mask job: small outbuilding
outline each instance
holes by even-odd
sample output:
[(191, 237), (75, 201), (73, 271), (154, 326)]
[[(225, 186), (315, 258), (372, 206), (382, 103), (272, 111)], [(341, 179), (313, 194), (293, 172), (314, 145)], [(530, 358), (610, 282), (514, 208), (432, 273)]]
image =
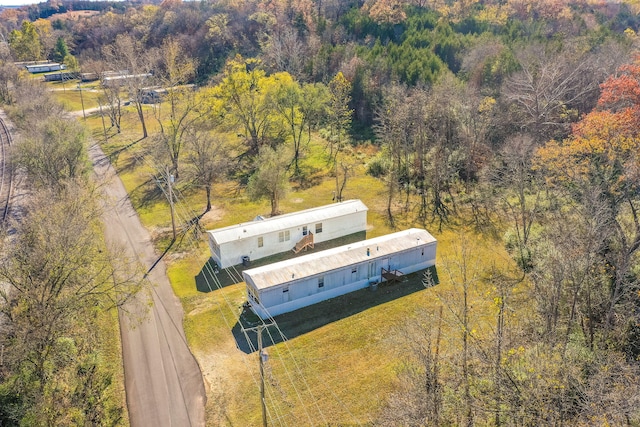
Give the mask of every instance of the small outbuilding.
[(368, 208), (359, 200), (349, 200), (341, 202), (269, 218), (258, 217), (252, 221), (207, 231), (209, 245), (212, 258), (221, 269), (242, 263), (293, 250), (296, 253), (312, 247), (316, 244), (360, 232), (366, 231)]
[(249, 304), (255, 313), (263, 319), (291, 311), (377, 284), (382, 281), (395, 281), (407, 274), (422, 270), (435, 265), (437, 240), (425, 230), (414, 228), (279, 262), (243, 271), (243, 277), (246, 283)]

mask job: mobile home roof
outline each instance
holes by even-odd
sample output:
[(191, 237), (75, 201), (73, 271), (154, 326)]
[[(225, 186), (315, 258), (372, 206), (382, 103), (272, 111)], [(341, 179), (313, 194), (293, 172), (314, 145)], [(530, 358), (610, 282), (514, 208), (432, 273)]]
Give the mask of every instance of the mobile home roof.
[(361, 211), (366, 211), (369, 209), (361, 201), (356, 199), (309, 209), (264, 219), (234, 225), (207, 231), (219, 245), (220, 244), (263, 235), (267, 233), (289, 229), (303, 225), (311, 224), (322, 221), (328, 218), (333, 218), (342, 216)]
[(370, 260), (380, 259), (415, 247), (426, 246), (437, 241), (432, 235), (423, 229), (412, 228), (402, 231), (358, 242), (267, 265), (251, 269), (245, 270), (244, 273), (251, 278), (258, 289), (264, 289), (296, 280), (310, 277)]

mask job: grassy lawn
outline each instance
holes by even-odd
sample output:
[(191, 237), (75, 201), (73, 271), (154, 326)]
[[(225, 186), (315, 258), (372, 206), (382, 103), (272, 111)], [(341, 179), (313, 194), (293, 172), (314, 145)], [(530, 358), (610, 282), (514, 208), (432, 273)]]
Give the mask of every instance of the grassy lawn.
[[(406, 282), (381, 287), (375, 292), (364, 290), (277, 317), (280, 331), (273, 328), (263, 334), (269, 357), (266, 366), (266, 401), (271, 422), (284, 425), (345, 425), (366, 424), (373, 420), (394, 387), (407, 350), (399, 339), (402, 326), (425, 313), (433, 315), (443, 306), (441, 354), (443, 358), (454, 358), (461, 349), (461, 332), (455, 315), (458, 311), (463, 273), (476, 278), (470, 286), (470, 311), (474, 334), (481, 338), (490, 334), (495, 323), (495, 286), (488, 278), (492, 268), (507, 272), (513, 269), (513, 263), (500, 242), (454, 222), (446, 225), (440, 233), (434, 223), (425, 226), (438, 240), (437, 270), (440, 284), (427, 289), (422, 285), (422, 273), (410, 274)], [(239, 320), (246, 297), (244, 286), (220, 272), (219, 287), (216, 280), (201, 281), (210, 253), (202, 236), (194, 242), (188, 239), (174, 246), (167, 256), (168, 274), (185, 311), (184, 328), (191, 347), (203, 371), (208, 394), (207, 413), (208, 425), (259, 425), (261, 417), (258, 381), (258, 355), (250, 350), (247, 338), (240, 329)], [(149, 156), (149, 139), (141, 140), (135, 112), (129, 110), (123, 120), (123, 134), (108, 133), (108, 142), (101, 144), (117, 169), (143, 222), (155, 238), (159, 252), (164, 251), (170, 230), (170, 219), (168, 206), (152, 177), (156, 172)], [(405, 214), (397, 207), (397, 230), (392, 230), (386, 220), (385, 190), (382, 182), (365, 174), (367, 160), (376, 153), (375, 147), (364, 145), (353, 148), (350, 154), (354, 168), (343, 195), (345, 199), (360, 198), (369, 208), (367, 238), (414, 226), (423, 227), (412, 211)], [(285, 213), (331, 203), (336, 180), (328, 175), (322, 141), (314, 140), (301, 164), (308, 179), (305, 185), (295, 184), (279, 208)], [(223, 182), (214, 187), (214, 214), (203, 218), (204, 227), (215, 228), (250, 220), (259, 214), (269, 214), (268, 201), (251, 202), (236, 182)], [(202, 213), (206, 202), (202, 191), (184, 188), (183, 211)], [(459, 270), (459, 254), (463, 248), (471, 248), (470, 273)], [(96, 140), (104, 140), (100, 118), (92, 118), (87, 121)], [(152, 133), (156, 126), (150, 113), (147, 123)], [(520, 298), (519, 289), (512, 289), (513, 299)], [(255, 341), (255, 333), (250, 332), (248, 338)]]
[(81, 111), (84, 103), (85, 110), (99, 106), (97, 100), (100, 92), (92, 87), (96, 85), (89, 86), (85, 83), (80, 83), (76, 80), (61, 82), (53, 82), (47, 83), (48, 87), (56, 91), (56, 97), (65, 107), (68, 111)]

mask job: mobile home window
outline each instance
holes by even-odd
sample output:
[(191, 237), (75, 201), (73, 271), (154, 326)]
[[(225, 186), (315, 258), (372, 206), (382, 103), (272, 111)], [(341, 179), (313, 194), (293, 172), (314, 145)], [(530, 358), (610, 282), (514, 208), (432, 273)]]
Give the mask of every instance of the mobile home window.
[(315, 225), (315, 232), (317, 233), (321, 233), (322, 231), (322, 223), (318, 223), (316, 224)]
[(357, 273), (357, 266), (354, 267), (353, 266), (351, 272), (353, 273)]
[(318, 277), (318, 288), (320, 288), (324, 287), (324, 277), (320, 277), (319, 279)]
[(303, 236), (306, 236), (308, 233), (308, 228), (307, 226), (303, 226), (303, 228), (302, 232)]
[(289, 241), (290, 239), (290, 231), (288, 230), (284, 231), (279, 232), (279, 242)]
[(258, 246), (259, 248), (263, 247), (263, 237), (258, 237)]

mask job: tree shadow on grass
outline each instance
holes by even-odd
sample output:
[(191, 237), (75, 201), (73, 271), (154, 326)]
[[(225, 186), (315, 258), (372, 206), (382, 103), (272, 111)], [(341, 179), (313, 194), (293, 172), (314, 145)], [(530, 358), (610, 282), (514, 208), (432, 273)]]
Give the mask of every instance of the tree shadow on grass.
[(151, 177), (140, 184), (129, 193), (130, 200), (136, 209), (148, 206), (160, 200), (165, 199), (165, 195), (160, 186), (155, 183), (153, 178)]
[(134, 141), (111, 152), (108, 156), (109, 160), (119, 173), (130, 171), (134, 169), (144, 162), (143, 157), (134, 155), (128, 157), (124, 160), (120, 160), (120, 154), (124, 153), (130, 148), (136, 145), (140, 142), (144, 140), (144, 137)]
[[(436, 266), (404, 276), (406, 281), (392, 283), (384, 282), (380, 283), (377, 290), (373, 291), (369, 288), (363, 289), (287, 313), (275, 317), (274, 319), (283, 335), (288, 339), (292, 339), (326, 325), (340, 320), (374, 307), (406, 296), (425, 289), (423, 281), (425, 271), (430, 270), (434, 285), (439, 283)], [(245, 306), (238, 320), (232, 329), (233, 334), (239, 349), (248, 354), (258, 349), (256, 328), (263, 323), (249, 308)], [(275, 326), (269, 326), (267, 331), (263, 329), (263, 347), (268, 347), (283, 341), (282, 337)]]

